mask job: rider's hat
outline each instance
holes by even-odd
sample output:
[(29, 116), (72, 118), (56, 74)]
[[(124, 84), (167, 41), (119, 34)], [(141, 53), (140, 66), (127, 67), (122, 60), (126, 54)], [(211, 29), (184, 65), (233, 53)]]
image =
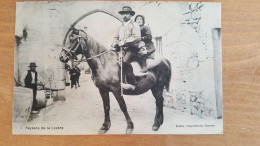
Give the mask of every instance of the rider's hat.
[(120, 13), (121, 15), (125, 13), (131, 13), (129, 14), (133, 16), (136, 14), (134, 13), (136, 12), (132, 11), (132, 8), (128, 6), (123, 6), (121, 11), (119, 11), (119, 15)]

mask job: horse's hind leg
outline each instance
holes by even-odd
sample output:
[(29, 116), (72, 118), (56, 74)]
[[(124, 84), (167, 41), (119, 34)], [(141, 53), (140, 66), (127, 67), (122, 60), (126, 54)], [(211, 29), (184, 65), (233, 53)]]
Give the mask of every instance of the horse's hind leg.
[(163, 100), (164, 100), (162, 95), (163, 93), (163, 86), (157, 85), (156, 85), (151, 89), (152, 91), (152, 93), (156, 100), (156, 113), (153, 126), (152, 129), (155, 131), (157, 131), (162, 124), (164, 119), (163, 112)]
[(99, 88), (99, 91), (101, 95), (103, 103), (104, 108), (105, 118), (104, 122), (98, 133), (101, 134), (102, 134), (106, 133), (109, 129), (111, 125), (109, 111), (110, 113), (110, 103), (109, 96), (109, 92), (108, 90)]
[(126, 135), (127, 134), (132, 134), (134, 127), (133, 123), (128, 113), (127, 108), (125, 102), (123, 98), (123, 96), (121, 96), (120, 90), (116, 90), (118, 91), (112, 91), (115, 97), (118, 102), (121, 109), (125, 116), (127, 123)]

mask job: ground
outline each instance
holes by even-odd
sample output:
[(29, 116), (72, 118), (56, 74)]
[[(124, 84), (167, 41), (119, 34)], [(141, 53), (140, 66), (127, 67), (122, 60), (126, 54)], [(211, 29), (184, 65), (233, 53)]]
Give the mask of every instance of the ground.
[[(82, 85), (78, 89), (66, 87), (66, 101), (57, 101), (45, 108), (41, 109), (39, 113), (31, 116), (32, 118), (26, 123), (21, 125), (21, 124), (14, 123), (14, 133), (21, 134), (97, 134), (104, 120), (103, 102), (97, 88), (94, 85), (89, 74), (82, 73), (80, 84)], [(171, 108), (164, 107), (164, 122), (158, 131), (153, 131), (152, 128), (156, 109), (155, 100), (150, 91), (142, 95), (136, 96), (124, 96), (125, 102), (126, 102), (129, 114), (134, 124), (134, 129), (133, 134), (184, 134), (207, 133), (222, 133), (222, 120), (219, 120), (211, 118), (202, 119), (195, 115), (191, 115), (188, 113), (181, 112)], [(110, 111), (111, 127), (107, 134), (124, 134), (126, 129), (126, 123), (125, 118), (119, 107), (118, 103), (112, 94), (110, 94), (110, 101), (111, 107)], [(189, 127), (189, 125), (193, 125), (193, 127)], [(212, 126), (205, 126), (207, 125), (214, 125)]]

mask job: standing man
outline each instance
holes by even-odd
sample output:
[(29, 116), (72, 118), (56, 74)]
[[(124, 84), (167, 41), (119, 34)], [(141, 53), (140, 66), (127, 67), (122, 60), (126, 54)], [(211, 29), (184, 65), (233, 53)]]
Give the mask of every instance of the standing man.
[(116, 51), (119, 51), (121, 46), (123, 48), (123, 52), (124, 56), (123, 61), (123, 75), (124, 77), (126, 72), (127, 73), (128, 83), (130, 84), (124, 84), (122, 85), (124, 89), (127, 89), (134, 90), (137, 83), (137, 82), (133, 73), (133, 69), (130, 63), (134, 56), (136, 56), (140, 49), (139, 48), (139, 43), (141, 39), (141, 33), (139, 25), (135, 22), (131, 20), (131, 17), (135, 15), (135, 13), (136, 12), (132, 11), (132, 8), (128, 6), (124, 6), (121, 11), (119, 11), (123, 19), (123, 23), (120, 27), (115, 37), (114, 36), (114, 41), (112, 45), (112, 47), (116, 48)]
[(33, 113), (37, 112), (37, 102), (36, 98), (37, 94), (37, 88), (38, 76), (38, 72), (36, 71), (36, 67), (37, 67), (35, 62), (31, 62), (29, 66), (28, 67), (30, 68), (27, 72), (26, 76), (23, 78), (24, 84), (23, 84), (25, 87), (33, 89), (33, 100), (32, 111)]
[(70, 75), (71, 84), (71, 88), (73, 88), (75, 84), (75, 88), (76, 90), (77, 88), (77, 83), (76, 85), (78, 76), (78, 71), (77, 67), (73, 62), (72, 64), (72, 68), (71, 68), (69, 73)]
[(76, 77), (77, 75), (76, 84), (76, 86), (77, 84), (79, 88), (80, 87), (79, 80), (81, 73), (81, 71), (78, 66), (75, 65), (77, 72)]

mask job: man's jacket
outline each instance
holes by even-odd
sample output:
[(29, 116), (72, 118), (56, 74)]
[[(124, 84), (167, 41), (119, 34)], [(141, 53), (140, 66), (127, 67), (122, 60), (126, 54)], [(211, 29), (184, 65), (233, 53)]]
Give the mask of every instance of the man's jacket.
[(141, 28), (141, 41), (144, 41), (146, 48), (148, 53), (152, 53), (155, 52), (154, 42), (153, 44), (152, 39), (152, 35), (150, 27), (145, 25), (143, 25), (139, 28)]
[[(25, 82), (25, 87), (32, 88), (32, 77), (31, 70), (28, 70), (28, 72), (25, 78), (24, 84)], [(35, 85), (37, 82), (38, 78), (38, 74), (36, 71), (35, 73)]]

